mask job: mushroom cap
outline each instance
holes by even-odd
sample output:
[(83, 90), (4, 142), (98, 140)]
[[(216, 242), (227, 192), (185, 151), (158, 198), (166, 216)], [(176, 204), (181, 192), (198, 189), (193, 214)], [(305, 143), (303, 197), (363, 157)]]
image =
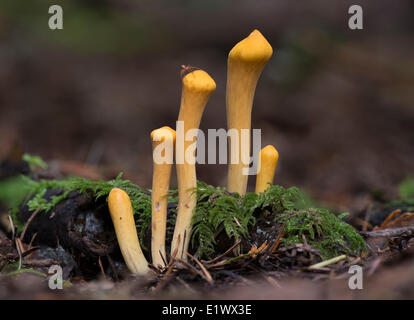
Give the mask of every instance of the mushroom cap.
[(260, 153), (262, 163), (264, 161), (268, 161), (277, 162), (279, 157), (279, 154), (275, 147), (271, 145), (268, 145), (262, 149)]
[[(132, 208), (128, 194), (126, 192), (119, 188), (113, 188), (110, 192), (108, 198), (108, 205), (112, 213), (113, 212), (123, 212), (123, 210), (117, 211), (119, 210), (111, 210), (116, 208), (123, 209), (128, 209), (132, 210)], [(119, 206), (121, 206), (124, 208), (119, 208)]]
[(153, 142), (161, 142), (167, 140), (169, 140), (175, 142), (176, 138), (176, 131), (170, 127), (169, 126), (166, 126), (159, 128), (152, 131), (151, 134), (151, 138)]
[(202, 70), (195, 70), (185, 75), (182, 80), (183, 86), (187, 89), (192, 91), (201, 92), (213, 92), (216, 88), (216, 84), (214, 80), (212, 79), (208, 73)]
[(229, 59), (234, 59), (247, 62), (267, 62), (273, 54), (273, 50), (271, 46), (264, 36), (256, 28), (250, 35), (236, 44), (232, 49), (229, 54)]

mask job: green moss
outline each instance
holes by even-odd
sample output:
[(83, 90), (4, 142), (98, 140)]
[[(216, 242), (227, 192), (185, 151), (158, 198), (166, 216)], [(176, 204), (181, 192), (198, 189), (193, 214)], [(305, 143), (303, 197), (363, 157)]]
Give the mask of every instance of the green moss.
[(294, 243), (302, 243), (305, 236), (307, 242), (311, 247), (320, 251), (322, 256), (326, 259), (342, 254), (358, 254), (366, 249), (365, 243), (361, 236), (356, 232), (354, 228), (341, 219), (347, 214), (337, 216), (325, 209), (310, 208), (305, 210), (289, 211), (277, 216), (276, 220), (280, 223), (285, 224), (285, 234), (282, 240), (282, 245), (290, 245)]
[(209, 257), (215, 250), (216, 238), (219, 233), (224, 231), (228, 237), (236, 240), (242, 237), (248, 237), (248, 227), (256, 222), (252, 213), (255, 209), (258, 197), (254, 194), (249, 194), (244, 197), (229, 194), (224, 188), (211, 186), (202, 182), (198, 182), (197, 189), (197, 204), (195, 213), (193, 219), (192, 246), (197, 248), (197, 252), (200, 257)]
[(224, 230), (229, 238), (236, 240), (242, 237), (249, 237), (249, 226), (255, 225), (257, 218), (275, 222), (284, 228), (285, 235), (282, 241), (282, 246), (303, 242), (303, 235), (306, 239), (307, 243), (315, 249), (319, 250), (324, 258), (330, 258), (343, 253), (350, 254), (357, 254), (366, 249), (365, 242), (353, 227), (341, 220), (347, 214), (343, 214), (339, 217), (325, 209), (311, 208), (303, 208), (307, 200), (303, 198), (301, 192), (295, 187), (286, 189), (280, 186), (271, 186), (259, 195), (249, 193), (242, 197), (238, 195), (231, 195), (223, 188), (209, 186), (199, 181), (197, 191), (198, 202), (193, 220), (193, 227), (192, 242), (193, 246), (198, 245), (197, 253), (202, 257), (210, 257), (215, 250), (216, 239), (218, 234)]
[(27, 162), (29, 166), (32, 171), (37, 167), (38, 167), (45, 170), (45, 169), (49, 168), (48, 167), (47, 163), (43, 161), (43, 159), (38, 156), (34, 156), (29, 154), (24, 154), (22, 158), (23, 160)]
[(259, 201), (262, 199), (260, 206), (263, 212), (268, 207), (275, 222), (283, 226), (285, 233), (281, 245), (289, 245), (293, 243), (302, 243), (304, 237), (309, 245), (315, 249), (319, 250), (324, 258), (328, 259), (341, 254), (359, 254), (367, 248), (364, 241), (354, 228), (342, 220), (347, 214), (347, 212), (337, 216), (326, 209), (307, 207), (303, 206), (308, 202), (297, 188), (284, 189), (282, 186), (270, 186), (265, 192), (259, 195)]

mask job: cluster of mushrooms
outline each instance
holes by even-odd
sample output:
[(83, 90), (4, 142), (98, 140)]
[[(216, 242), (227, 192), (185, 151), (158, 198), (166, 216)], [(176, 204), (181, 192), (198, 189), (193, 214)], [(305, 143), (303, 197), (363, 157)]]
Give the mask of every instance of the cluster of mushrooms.
[[(191, 223), (197, 201), (195, 189), (197, 187), (195, 161), (177, 159), (188, 153), (195, 159), (195, 149), (196, 135), (192, 142), (185, 139), (176, 139), (176, 131), (168, 127), (162, 127), (151, 132), (153, 152), (162, 144), (165, 149), (165, 161), (161, 164), (154, 161), (152, 187), (152, 236), (151, 243), (152, 265), (160, 270), (164, 269), (167, 265), (165, 245), (167, 216), (167, 206), (171, 172), (175, 147), (176, 165), (179, 197), (176, 223), (172, 241), (170, 255), (186, 261), (191, 231)], [(251, 113), (256, 86), (261, 73), (273, 53), (273, 49), (265, 38), (258, 30), (254, 30), (249, 36), (235, 45), (230, 52), (228, 58), (228, 64), (226, 102), (228, 129), (240, 130), (245, 129), (249, 130), (249, 141), (242, 141), (239, 133), (239, 144), (243, 142), (245, 147), (236, 152), (230, 148), (230, 154), (237, 154), (240, 161), (232, 161), (228, 168), (227, 191), (243, 196), (246, 192), (248, 177), (244, 172), (249, 165), (241, 160), (250, 157), (250, 145)], [(122, 189), (115, 188), (109, 193), (108, 204), (121, 252), (128, 268), (133, 274), (146, 275), (150, 270), (148, 263), (140, 247), (131, 203), (128, 195)], [(181, 103), (178, 121), (182, 121), (184, 128), (184, 136), (190, 129), (198, 129), (205, 106), (211, 94), (216, 88), (215, 82), (205, 71), (198, 69), (188, 69), (186, 74), (182, 76), (182, 90)], [(268, 145), (261, 150), (259, 156), (259, 169), (256, 179), (255, 193), (263, 192), (273, 181), (279, 155), (274, 146)]]

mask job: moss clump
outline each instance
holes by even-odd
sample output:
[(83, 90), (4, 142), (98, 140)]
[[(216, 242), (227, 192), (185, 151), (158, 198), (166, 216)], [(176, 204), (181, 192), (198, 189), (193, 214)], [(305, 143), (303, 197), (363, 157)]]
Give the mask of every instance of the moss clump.
[(352, 254), (359, 253), (365, 249), (365, 243), (361, 236), (356, 232), (354, 228), (342, 220), (347, 213), (337, 216), (325, 209), (310, 208), (303, 210), (294, 210), (283, 213), (276, 218), (277, 221), (285, 225), (284, 230), (285, 234), (282, 240), (282, 245), (289, 245), (293, 243), (302, 243), (304, 235), (308, 244), (313, 248), (321, 252), (322, 257), (327, 259), (342, 254)]
[(280, 186), (271, 186), (259, 195), (249, 193), (242, 197), (230, 194), (223, 188), (216, 188), (199, 182), (197, 192), (198, 201), (193, 221), (193, 229), (192, 240), (194, 245), (198, 242), (199, 246), (197, 251), (200, 257), (210, 257), (214, 251), (217, 235), (224, 230), (229, 238), (236, 240), (242, 236), (249, 238), (248, 228), (255, 224), (257, 219), (274, 222), (280, 225), (285, 233), (281, 246), (303, 242), (303, 235), (306, 239), (307, 243), (315, 249), (319, 250), (324, 258), (330, 258), (344, 253), (349, 254), (357, 254), (366, 249), (365, 242), (352, 226), (341, 220), (346, 214), (337, 216), (325, 209), (313, 208), (303, 208), (307, 201), (298, 189), (293, 187), (286, 189)]
[(321, 252), (322, 257), (327, 259), (342, 254), (358, 254), (366, 249), (365, 242), (352, 226), (341, 220), (349, 214), (345, 213), (338, 216), (326, 209), (320, 208), (315, 208), (307, 206), (309, 202), (308, 198), (296, 188), (285, 189), (280, 186), (271, 186), (258, 196), (262, 212), (267, 212), (269, 218), (283, 227), (284, 236), (280, 245), (285, 246), (295, 243), (302, 243), (304, 237), (309, 245), (315, 249)]

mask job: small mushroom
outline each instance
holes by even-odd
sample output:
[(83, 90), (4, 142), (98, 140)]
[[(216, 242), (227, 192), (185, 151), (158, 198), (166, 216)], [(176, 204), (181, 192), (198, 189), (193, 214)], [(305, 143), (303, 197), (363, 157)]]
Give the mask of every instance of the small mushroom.
[(148, 263), (141, 249), (138, 238), (135, 222), (133, 215), (133, 211), (130, 199), (126, 192), (118, 188), (113, 188), (108, 197), (108, 205), (110, 213), (114, 226), (118, 242), (122, 255), (129, 270), (133, 273), (141, 275), (146, 275), (149, 271)]
[(166, 229), (168, 196), (173, 158), (174, 145), (176, 137), (176, 131), (167, 126), (151, 131), (151, 136), (153, 152), (153, 168), (152, 191), (152, 239), (151, 244), (152, 262), (155, 267), (162, 268), (166, 266), (166, 258), (165, 245)]
[[(239, 159), (234, 163), (230, 163), (228, 170), (228, 179), (227, 188), (229, 192), (236, 192), (243, 196), (246, 192), (248, 179), (247, 171), (249, 166), (250, 148), (251, 113), (256, 86), (261, 73), (273, 53), (273, 49), (265, 38), (258, 30), (254, 30), (249, 36), (235, 45), (230, 52), (228, 58), (227, 86), (226, 98), (227, 120), (228, 130), (236, 129), (238, 133), (238, 143), (239, 148), (232, 148), (232, 144), (230, 144), (230, 153), (232, 159)], [(248, 130), (248, 139), (242, 139), (242, 129)]]
[(258, 194), (264, 191), (269, 187), (270, 187), (269, 183), (273, 183), (276, 168), (279, 156), (279, 154), (275, 147), (271, 145), (267, 145), (267, 146), (263, 148), (260, 152), (259, 157), (260, 169), (258, 173), (256, 178), (256, 182), (255, 193)]
[(187, 133), (191, 130), (198, 129), (205, 106), (212, 92), (216, 89), (216, 85), (213, 79), (204, 70), (195, 70), (185, 75), (182, 79), (182, 88), (181, 105), (178, 120), (184, 127), (181, 135), (177, 125), (176, 160), (177, 177), (179, 197), (177, 218), (171, 248), (171, 254), (186, 261), (187, 257), (185, 253), (188, 249), (191, 232), (191, 222), (196, 205), (196, 196), (195, 189), (197, 185), (196, 181), (195, 152), (194, 144), (196, 143), (196, 135), (191, 139), (186, 139)]

